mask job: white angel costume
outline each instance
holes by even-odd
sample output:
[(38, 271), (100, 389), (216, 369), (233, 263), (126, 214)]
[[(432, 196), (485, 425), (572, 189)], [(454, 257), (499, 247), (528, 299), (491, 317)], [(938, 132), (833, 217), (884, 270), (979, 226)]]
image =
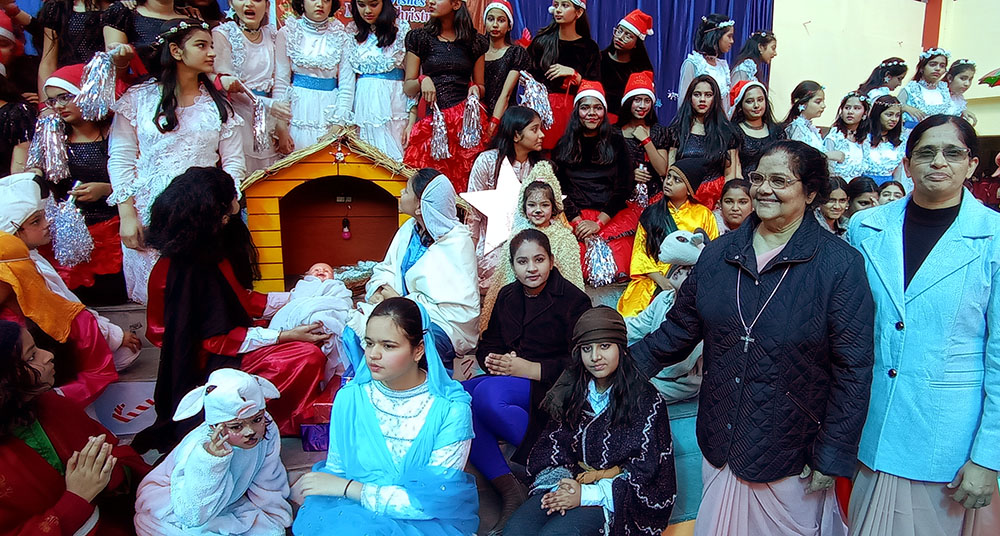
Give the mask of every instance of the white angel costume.
[(292, 115), (289, 132), (297, 150), (311, 146), (335, 124), (345, 124), (347, 118), (343, 116), (343, 108), (338, 107), (339, 83), (346, 36), (344, 25), (334, 16), (318, 24), (304, 16), (289, 18), (278, 32), (276, 43), (276, 63), (274, 97), (290, 102)]
[(324, 374), (324, 381), (328, 382), (335, 375), (343, 374), (345, 367), (339, 352), (340, 338), (353, 305), (352, 294), (341, 281), (333, 279), (321, 280), (313, 276), (306, 276), (303, 280), (299, 281), (290, 293), (289, 301), (274, 314), (269, 324), (270, 329), (280, 331), (318, 322), (322, 323), (324, 332), (333, 335), (321, 348), (328, 358)]
[[(223, 123), (215, 102), (204, 87), (191, 105), (176, 109), (178, 124), (174, 130), (163, 133), (157, 128), (155, 117), (161, 94), (161, 86), (154, 81), (131, 87), (112, 107), (115, 113), (109, 141), (108, 171), (112, 189), (107, 201), (109, 205), (115, 205), (133, 197), (140, 225), (148, 225), (152, 203), (175, 178), (193, 166), (214, 167), (221, 161), (221, 168), (232, 176), (238, 191), (246, 170), (241, 131), (242, 119), (236, 114), (230, 113), (227, 121)], [(147, 286), (149, 275), (159, 256), (155, 250), (134, 250), (123, 247), (123, 268), (129, 299), (145, 305), (147, 299)]]
[(288, 477), (280, 458), (280, 439), (277, 426), (271, 421), (264, 436), (251, 448), (230, 447), (232, 451), (221, 457), (208, 453), (205, 446), (213, 434), (209, 424), (215, 425), (236, 419), (246, 419), (265, 409), (265, 399), (279, 397), (277, 389), (267, 380), (238, 370), (217, 369), (209, 376), (207, 384), (190, 391), (180, 403), (173, 419), (180, 420), (196, 415), (204, 406), (206, 421), (190, 432), (162, 463), (152, 470), (140, 483), (136, 502), (135, 527), (139, 536), (177, 536), (200, 535), (225, 536), (284, 536), (292, 521), (292, 510), (287, 498), (289, 494)]
[(728, 95), (729, 96), (731, 86), (731, 72), (727, 61), (717, 57), (715, 65), (709, 64), (704, 55), (697, 52), (691, 52), (683, 62), (680, 71), (680, 79), (678, 89), (678, 99), (683, 100), (690, 85), (695, 77), (705, 74), (711, 75), (718, 85), (720, 93), (717, 97), (721, 99), (725, 113), (728, 117), (730, 108)]
[(758, 65), (754, 60), (747, 58), (733, 68), (731, 74), (731, 82), (733, 86), (740, 81), (757, 81)]
[[(366, 286), (366, 302), (382, 285), (387, 285), (403, 296), (411, 299), (425, 307), (432, 322), (448, 336), (458, 356), (470, 353), (478, 342), (480, 305), (475, 250), (469, 229), (457, 220), (456, 201), (457, 195), (450, 181), (443, 175), (439, 175), (427, 185), (421, 196), (420, 205), (426, 231), (432, 241), (424, 246), (414, 218), (406, 221), (397, 232), (390, 245), (384, 260), (374, 267), (373, 274)], [(375, 307), (362, 301), (352, 313), (348, 325), (363, 339), (368, 316)]]
[(800, 115), (790, 122), (786, 128), (786, 133), (787, 139), (792, 140), (800, 141), (820, 151), (825, 152), (824, 142), (819, 130), (811, 121)]
[[(401, 162), (403, 158), (402, 137), (408, 121), (408, 112), (414, 102), (403, 93), (405, 46), (405, 38), (410, 29), (407, 22), (397, 19), (397, 33), (395, 41), (387, 47), (379, 48), (376, 34), (372, 31), (363, 43), (358, 43), (355, 37), (357, 30), (354, 22), (347, 23), (344, 53), (341, 65), (342, 74), (338, 108), (340, 116), (348, 119), (350, 123), (358, 126), (361, 139), (377, 148), (390, 158)], [(359, 94), (363, 98), (354, 98)]]
[(824, 151), (841, 151), (845, 156), (844, 162), (828, 161), (831, 174), (842, 178), (847, 182), (861, 175), (864, 168), (864, 149), (861, 143), (850, 140), (837, 128), (833, 126), (823, 141)]

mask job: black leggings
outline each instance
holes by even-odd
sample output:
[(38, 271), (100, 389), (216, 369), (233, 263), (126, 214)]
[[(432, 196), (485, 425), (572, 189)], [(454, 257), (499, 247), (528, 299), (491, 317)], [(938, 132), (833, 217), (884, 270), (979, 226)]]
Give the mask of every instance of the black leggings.
[(503, 531), (504, 536), (601, 536), (605, 524), (605, 520), (603, 508), (595, 506), (585, 507), (578, 507), (568, 511), (563, 515), (556, 513), (548, 515), (541, 508), (541, 500), (545, 493), (538, 493), (528, 498), (526, 502), (522, 504), (506, 524)]

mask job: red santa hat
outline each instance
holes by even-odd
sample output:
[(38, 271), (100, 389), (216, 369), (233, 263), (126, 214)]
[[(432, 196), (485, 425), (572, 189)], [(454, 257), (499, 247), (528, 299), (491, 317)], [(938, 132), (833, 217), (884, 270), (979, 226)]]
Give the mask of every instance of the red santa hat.
[(16, 43), (19, 41), (14, 32), (14, 28), (13, 23), (9, 16), (0, 9), (0, 37), (8, 39)]
[[(572, 3), (578, 7), (585, 10), (587, 8), (586, 4), (586, 0), (571, 0)], [(555, 7), (553, 6), (549, 6), (548, 10), (550, 14), (555, 12)]]
[(84, 72), (84, 64), (76, 64), (62, 67), (56, 70), (44, 83), (43, 87), (53, 87), (62, 89), (74, 95), (79, 95), (81, 92), (82, 81)]
[(574, 99), (574, 106), (582, 99), (586, 97), (592, 97), (596, 98), (607, 108), (607, 103), (604, 89), (601, 83), (597, 81), (582, 80), (580, 84), (579, 89)]
[(484, 21), (488, 12), (492, 9), (499, 9), (504, 12), (512, 26), (513, 23), (513, 12), (511, 4), (506, 0), (489, 0), (483, 13)]
[(653, 35), (653, 22), (652, 17), (638, 9), (635, 9), (623, 18), (618, 25), (625, 28), (639, 37), (642, 41), (648, 36)]
[(624, 95), (622, 99), (622, 106), (629, 98), (641, 95), (646, 95), (655, 101), (656, 99), (654, 90), (653, 75), (652, 71), (643, 71), (631, 74), (626, 85)]
[(735, 109), (736, 103), (742, 101), (747, 91), (753, 87), (757, 87), (761, 88), (766, 97), (767, 91), (764, 85), (758, 81), (754, 80), (749, 81), (740, 81), (735, 84), (730, 91), (729, 99), (730, 101), (730, 107)]

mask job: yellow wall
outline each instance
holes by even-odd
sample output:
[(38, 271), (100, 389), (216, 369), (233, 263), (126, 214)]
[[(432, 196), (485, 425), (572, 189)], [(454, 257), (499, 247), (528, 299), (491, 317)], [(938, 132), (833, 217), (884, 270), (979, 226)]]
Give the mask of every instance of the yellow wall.
[[(925, 4), (912, 0), (774, 0), (774, 31), (778, 38), (778, 56), (773, 60), (769, 85), (776, 118), (780, 121), (789, 110), (791, 90), (802, 80), (814, 80), (826, 87), (827, 110), (815, 123), (819, 126), (829, 126), (836, 119), (836, 110), (842, 97), (865, 80), (875, 66), (888, 57), (899, 56), (913, 66), (920, 52)], [(981, 0), (985, 2), (995, 2), (999, 0)]]
[[(941, 30), (938, 45), (952, 52), (952, 59), (966, 58), (977, 62), (976, 81), (992, 70), (1000, 67), (1000, 54), (996, 45), (996, 40), (1000, 30), (1000, 0), (962, 0), (943, 2)], [(970, 111), (978, 118), (977, 131), (980, 135), (1000, 135), (1000, 88), (992, 88), (976, 83), (966, 93)]]
[[(774, 0), (774, 30), (779, 39), (778, 56), (773, 60), (770, 79), (771, 97), (779, 121), (788, 112), (791, 90), (802, 80), (814, 80), (826, 86), (827, 110), (815, 124), (828, 127), (836, 118), (836, 109), (841, 98), (859, 85), (879, 62), (888, 57), (897, 56), (904, 58), (910, 66), (907, 81), (912, 74), (922, 49), (925, 4), (912, 0)], [(952, 59), (967, 58), (978, 63), (977, 78), (1000, 66), (1000, 57), (994, 44), (1000, 23), (1000, 0), (944, 0), (938, 45), (952, 52)], [(967, 93), (970, 109), (978, 118), (977, 132), (981, 135), (1000, 135), (1000, 88), (989, 88), (976, 84)]]

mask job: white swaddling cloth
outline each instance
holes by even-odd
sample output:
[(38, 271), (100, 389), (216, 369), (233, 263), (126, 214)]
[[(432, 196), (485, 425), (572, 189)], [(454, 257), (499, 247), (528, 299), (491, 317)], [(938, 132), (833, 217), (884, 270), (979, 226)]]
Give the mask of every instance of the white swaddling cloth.
[(333, 336), (321, 347), (328, 359), (324, 373), (324, 381), (329, 382), (330, 378), (344, 372), (345, 366), (341, 361), (339, 347), (341, 334), (346, 324), (347, 316), (353, 305), (352, 294), (342, 281), (332, 279), (322, 280), (312, 276), (306, 276), (303, 280), (299, 281), (292, 291), (289, 302), (278, 310), (272, 318), (268, 327), (275, 330), (285, 330), (319, 321), (323, 324), (323, 331)]

